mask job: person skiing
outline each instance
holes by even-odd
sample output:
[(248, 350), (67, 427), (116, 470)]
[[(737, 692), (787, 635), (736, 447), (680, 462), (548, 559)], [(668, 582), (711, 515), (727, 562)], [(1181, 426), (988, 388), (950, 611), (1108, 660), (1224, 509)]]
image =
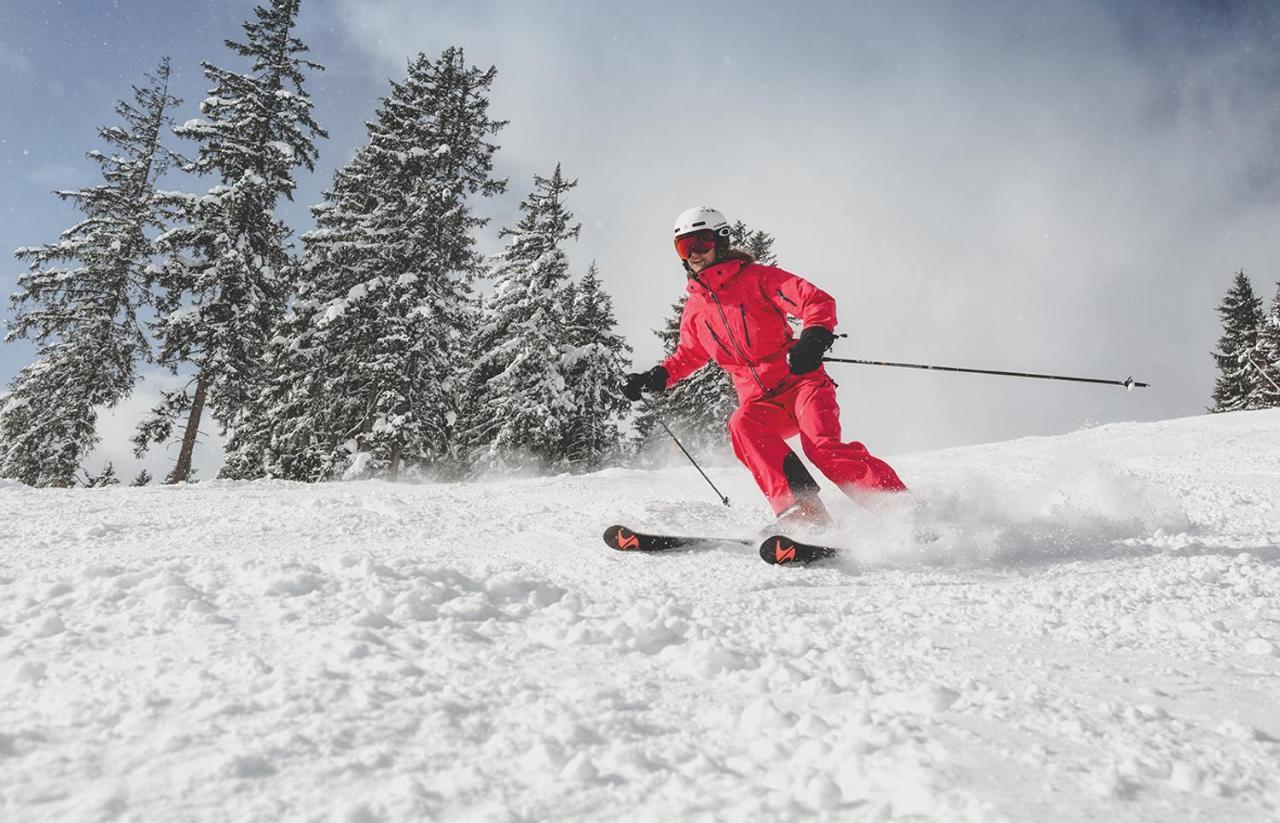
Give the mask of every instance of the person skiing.
[[(678, 347), (667, 359), (647, 371), (627, 374), (620, 390), (632, 403), (640, 400), (644, 391), (660, 393), (714, 360), (731, 376), (740, 404), (727, 423), (735, 455), (749, 470), (782, 524), (831, 525), (830, 517), (818, 494), (819, 486), (786, 441), (798, 434), (803, 452), (813, 465), (848, 495), (864, 491), (902, 491), (907, 488), (891, 466), (870, 454), (861, 442), (842, 442), (835, 385), (822, 366), (822, 358), (835, 339), (836, 309), (834, 298), (804, 279), (779, 268), (758, 264), (746, 253), (729, 247), (731, 230), (722, 212), (701, 205), (687, 210), (676, 219), (673, 244), (686, 272), (688, 297), (681, 318)], [(804, 324), (797, 340), (786, 316), (796, 317)]]

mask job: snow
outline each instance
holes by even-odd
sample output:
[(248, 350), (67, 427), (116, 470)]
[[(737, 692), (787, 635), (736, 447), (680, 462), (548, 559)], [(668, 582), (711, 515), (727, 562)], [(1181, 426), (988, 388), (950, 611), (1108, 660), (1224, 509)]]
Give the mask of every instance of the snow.
[(194, 318), (200, 314), (200, 307), (193, 305), (187, 305), (176, 308), (167, 314), (166, 321), (171, 324), (177, 324), (185, 322)]
[(826, 490), (853, 557), (833, 566), (777, 570), (740, 545), (656, 557), (613, 553), (598, 536), (607, 523), (750, 536), (767, 515), (741, 468), (710, 470), (736, 507), (722, 507), (691, 468), (453, 484), (209, 482), (168, 487), (43, 490), (0, 484), (0, 818), (27, 821), (82, 819), (553, 820), (1276, 820), (1280, 812), (1280, 409), (1102, 428), (892, 459), (915, 492), (899, 499), (851, 503)]
[(350, 304), (349, 300), (339, 298), (331, 302), (318, 316), (316, 320), (316, 325), (321, 328), (344, 316)]

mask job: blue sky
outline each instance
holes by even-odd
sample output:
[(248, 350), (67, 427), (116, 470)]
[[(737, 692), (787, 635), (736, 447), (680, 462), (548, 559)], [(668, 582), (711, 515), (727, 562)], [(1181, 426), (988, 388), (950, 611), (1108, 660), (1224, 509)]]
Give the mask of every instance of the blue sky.
[[(329, 130), (316, 175), (304, 175), (285, 217), (302, 232), (328, 178), (363, 141), (363, 123), (411, 54), (460, 45), (474, 64), (498, 66), (492, 113), (512, 123), (500, 136), (499, 173), (511, 177), (510, 195), (479, 207), (496, 221), (482, 242), (495, 250), (497, 226), (510, 221), (532, 178), (559, 163), (581, 182), (570, 203), (585, 227), (570, 256), (580, 272), (595, 258), (642, 367), (659, 356), (652, 334), (683, 285), (669, 245), (670, 222), (686, 206), (706, 203), (775, 235), (781, 264), (833, 292), (840, 304), (843, 356), (1150, 380), (1153, 389), (1134, 391), (846, 366), (837, 373), (847, 434), (886, 454), (1073, 429), (1108, 421), (1200, 414), (1212, 388), (1217, 302), (1241, 267), (1269, 300), (1280, 277), (1277, 200), (1280, 195), (1280, 24), (1273, 4), (1088, 2), (742, 3), (417, 2), (412, 0), (304, 0), (300, 35), (327, 70), (310, 82), (320, 124)], [(179, 121), (194, 117), (206, 87), (199, 61), (238, 65), (221, 41), (236, 37), (253, 4), (239, 0), (187, 0), (183, 3), (7, 0), (0, 42), (0, 253), (53, 240), (76, 216), (48, 192), (97, 182), (85, 152), (98, 146), (95, 129), (112, 121), (111, 108), (165, 53), (173, 57)], [(103, 424), (115, 444), (163, 380), (152, 375), (139, 396)], [(0, 347), (0, 380), (6, 382), (30, 358), (30, 345)], [(0, 268), (0, 290), (10, 293), (22, 264), (12, 258)], [(123, 461), (126, 449), (104, 443), (104, 455)]]

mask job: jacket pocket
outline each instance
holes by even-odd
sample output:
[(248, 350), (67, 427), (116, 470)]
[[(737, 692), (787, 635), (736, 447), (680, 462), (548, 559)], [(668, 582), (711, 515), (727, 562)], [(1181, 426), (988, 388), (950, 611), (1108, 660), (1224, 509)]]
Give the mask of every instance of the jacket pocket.
[(731, 351), (715, 332), (709, 321), (704, 320), (707, 329), (713, 340), (724, 353), (732, 355)]

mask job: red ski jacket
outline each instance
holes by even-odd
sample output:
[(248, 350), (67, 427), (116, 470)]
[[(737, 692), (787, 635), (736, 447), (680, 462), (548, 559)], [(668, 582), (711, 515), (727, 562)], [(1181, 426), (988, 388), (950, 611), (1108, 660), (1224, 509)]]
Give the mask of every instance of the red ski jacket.
[(726, 260), (692, 275), (687, 282), (688, 298), (683, 311), (677, 350), (661, 364), (669, 373), (668, 388), (714, 359), (731, 377), (741, 403), (776, 394), (800, 380), (825, 375), (823, 368), (802, 376), (791, 374), (785, 355), (795, 340), (786, 315), (799, 318), (805, 327), (819, 326), (833, 332), (837, 321), (834, 298), (807, 281), (782, 269), (739, 260)]

